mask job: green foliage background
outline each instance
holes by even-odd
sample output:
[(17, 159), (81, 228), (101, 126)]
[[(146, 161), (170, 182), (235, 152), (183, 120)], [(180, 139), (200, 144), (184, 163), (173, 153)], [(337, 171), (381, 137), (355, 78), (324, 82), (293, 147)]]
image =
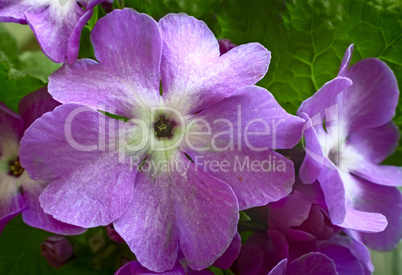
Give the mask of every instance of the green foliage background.
[[(259, 42), (272, 52), (272, 58), (268, 75), (258, 84), (268, 89), (287, 111), (294, 114), (302, 101), (310, 96), (326, 82), (336, 76), (344, 53), (348, 46), (353, 43), (355, 47), (352, 63), (367, 57), (376, 57), (387, 63), (395, 73), (400, 88), (402, 85), (402, 1), (394, 0), (341, 0), (337, 1), (321, 0), (300, 1), (252, 0), (122, 0), (126, 6), (151, 15), (157, 20), (170, 12), (185, 12), (205, 21), (218, 38), (227, 38), (236, 44)], [(39, 245), (49, 234), (45, 232), (25, 226), (19, 218), (9, 224), (0, 236), (0, 274), (110, 274), (115, 266), (116, 259), (103, 261), (103, 264), (95, 265), (96, 253), (82, 261), (75, 260), (61, 269), (56, 271), (48, 267), (45, 261), (39, 256)], [(14, 36), (19, 34), (9, 34), (0, 24), (0, 99), (17, 112), (19, 100), (25, 95), (46, 85), (48, 75), (60, 66), (49, 61), (41, 52), (19, 52)], [(402, 253), (396, 251), (387, 253), (373, 253), (373, 258), (378, 274), (402, 274), (400, 264)], [(98, 17), (105, 15), (100, 7), (82, 33), (80, 57), (93, 57), (93, 52), (89, 42), (90, 31)], [(402, 139), (395, 153), (386, 160), (387, 164), (402, 166)], [(402, 135), (402, 103), (400, 98), (394, 122), (399, 126)], [(88, 236), (95, 231), (90, 231), (79, 238), (72, 239), (77, 248), (84, 247)], [(117, 9), (121, 5), (115, 2)]]

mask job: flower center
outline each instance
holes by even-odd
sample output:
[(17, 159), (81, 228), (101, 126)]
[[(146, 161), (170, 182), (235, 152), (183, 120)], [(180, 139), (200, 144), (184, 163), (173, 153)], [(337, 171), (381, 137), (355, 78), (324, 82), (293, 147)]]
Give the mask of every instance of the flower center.
[(58, 1), (60, 5), (60, 6), (64, 6), (68, 1), (69, 0), (58, 0)]
[(339, 154), (340, 154), (338, 150), (333, 149), (332, 148), (328, 154), (328, 158), (338, 167), (339, 167), (339, 158), (340, 160)]
[(19, 158), (15, 159), (17, 160), (11, 161), (9, 163), (9, 175), (14, 176), (18, 178), (24, 172), (24, 168), (21, 165), (19, 161)]
[(176, 124), (175, 122), (167, 119), (166, 118), (164, 115), (160, 115), (156, 121), (153, 126), (154, 126), (155, 134), (156, 138), (160, 139), (165, 138), (171, 139), (173, 136), (173, 129)]

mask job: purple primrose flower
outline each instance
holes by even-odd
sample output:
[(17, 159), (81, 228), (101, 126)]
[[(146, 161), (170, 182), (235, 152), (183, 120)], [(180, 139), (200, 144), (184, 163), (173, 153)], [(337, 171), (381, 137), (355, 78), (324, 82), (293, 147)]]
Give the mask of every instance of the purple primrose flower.
[(393, 250), (402, 237), (402, 194), (395, 186), (402, 185), (402, 167), (379, 165), (383, 160), (395, 150), (399, 139), (398, 129), (392, 121), (398, 101), (399, 93), (396, 79), (390, 68), (383, 62), (374, 58), (363, 59), (349, 68), (353, 48), (352, 44), (345, 53), (338, 76), (326, 84), (310, 98), (304, 101), (298, 111), (298, 115), (306, 120), (304, 135), (306, 147), (306, 155), (300, 170), (300, 177), (304, 183), (311, 183), (318, 179), (323, 191), (331, 219), (334, 224), (347, 229), (347, 233), (371, 248), (379, 250)]
[(32, 122), (43, 114), (54, 109), (59, 104), (47, 93), (46, 88), (44, 88), (30, 94), (22, 99), (19, 106), (20, 115), (16, 114), (6, 106), (0, 102), (0, 190), (0, 231), (3, 229), (7, 222), (17, 215), (22, 212), (22, 218), (28, 225), (56, 233), (65, 234), (77, 234), (82, 233), (85, 229), (70, 225), (65, 224), (44, 213), (39, 203), (39, 195), (46, 186), (48, 182), (39, 180), (39, 181), (32, 180), (21, 165), (19, 159), (20, 140), (25, 130), (30, 126)]
[[(99, 20), (91, 35), (97, 61), (86, 59), (79, 60), (71, 65), (66, 64), (50, 77), (49, 90), (53, 97), (64, 104), (36, 121), (29, 129), (22, 140), (21, 162), (32, 178), (51, 181), (39, 198), (44, 211), (62, 221), (87, 228), (113, 223), (116, 230), (127, 243), (141, 265), (152, 271), (161, 272), (173, 269), (181, 253), (191, 269), (201, 270), (213, 264), (228, 248), (236, 234), (240, 210), (279, 200), (290, 193), (294, 180), (294, 170), (292, 161), (269, 149), (291, 148), (299, 142), (304, 121), (285, 112), (266, 89), (254, 86), (267, 72), (271, 53), (258, 43), (237, 46), (221, 56), (218, 42), (205, 23), (184, 14), (169, 14), (157, 22), (147, 15), (138, 13), (131, 9), (114, 11)], [(125, 117), (121, 121), (111, 118), (109, 114)]]
[(80, 35), (83, 28), (92, 15), (92, 8), (106, 0), (81, 0), (77, 1), (73, 0), (0, 0), (0, 22), (13, 22), (23, 24), (29, 24), (35, 35), (40, 46), (45, 55), (55, 62), (60, 63), (67, 61), (70, 63), (74, 62), (78, 55)]

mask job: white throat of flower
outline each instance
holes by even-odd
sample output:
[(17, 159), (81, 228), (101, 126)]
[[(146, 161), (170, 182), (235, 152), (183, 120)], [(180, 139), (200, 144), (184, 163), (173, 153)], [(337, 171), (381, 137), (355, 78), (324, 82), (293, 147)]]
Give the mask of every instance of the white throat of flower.
[(76, 4), (76, 1), (74, 0), (50, 0), (49, 7), (54, 18), (61, 21), (71, 12)]
[(163, 103), (159, 103), (158, 106), (141, 106), (139, 110), (139, 119), (131, 119), (130, 122), (137, 125), (127, 138), (129, 144), (134, 146), (126, 147), (133, 154), (139, 151), (145, 151), (150, 158), (154, 161), (171, 161), (172, 157), (178, 150), (185, 140), (186, 128), (188, 117), (182, 115), (178, 109), (167, 106)]
[(327, 133), (325, 143), (320, 142), (325, 156), (329, 158), (342, 172), (349, 172), (352, 168), (357, 166), (362, 158), (361, 154), (352, 146), (347, 144), (347, 140), (346, 127), (338, 126), (327, 127)]

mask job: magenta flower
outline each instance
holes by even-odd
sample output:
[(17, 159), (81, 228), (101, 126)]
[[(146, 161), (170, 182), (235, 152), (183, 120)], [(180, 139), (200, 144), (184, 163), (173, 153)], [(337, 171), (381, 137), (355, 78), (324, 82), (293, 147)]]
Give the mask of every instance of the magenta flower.
[(92, 8), (105, 0), (81, 0), (77, 1), (73, 0), (0, 0), (0, 22), (11, 22), (23, 24), (29, 24), (35, 35), (40, 46), (45, 55), (55, 62), (60, 63), (67, 61), (70, 63), (74, 62), (78, 55), (80, 35), (83, 28), (92, 15)]
[[(92, 32), (91, 38), (98, 62), (86, 59), (79, 60), (72, 65), (65, 65), (50, 77), (49, 90), (56, 100), (66, 103), (35, 122), (25, 134), (22, 143), (21, 162), (33, 178), (52, 181), (41, 195), (40, 200), (45, 212), (62, 221), (84, 227), (93, 227), (113, 223), (116, 230), (127, 243), (142, 266), (152, 271), (161, 272), (172, 269), (180, 252), (192, 270), (201, 270), (211, 265), (229, 246), (237, 231), (238, 211), (278, 200), (290, 193), (294, 178), (293, 163), (269, 148), (291, 148), (300, 141), (303, 120), (286, 113), (266, 90), (252, 85), (265, 76), (271, 55), (261, 44), (253, 43), (239, 46), (220, 56), (218, 41), (204, 23), (184, 14), (168, 14), (157, 23), (150, 17), (130, 9), (114, 11), (99, 20)], [(266, 166), (238, 170), (233, 173), (226, 170), (233, 170), (237, 162), (262, 164)], [(128, 119), (125, 124), (95, 111), (102, 110)], [(226, 169), (218, 169), (210, 164), (223, 161)], [(271, 128), (272, 135), (266, 135)]]
[[(300, 177), (304, 183), (312, 183), (317, 179), (321, 185), (329, 211), (332, 223), (348, 229), (348, 233), (371, 248), (381, 250), (392, 250), (398, 243), (402, 236), (402, 199), (400, 191), (394, 187), (402, 184), (402, 167), (379, 165), (383, 160), (395, 150), (399, 137), (398, 130), (392, 122), (399, 96), (397, 82), (393, 73), (387, 65), (378, 59), (370, 58), (362, 60), (348, 69), (354, 45), (348, 48), (345, 54), (338, 77), (324, 85), (315, 95), (304, 101), (298, 111), (299, 116), (303, 117), (308, 123), (304, 134), (306, 145), (306, 156), (300, 170)], [(363, 232), (382, 232), (373, 234)], [(325, 123), (325, 130), (323, 126), (323, 119)]]
[(39, 196), (42, 191), (47, 185), (47, 181), (36, 181), (31, 179), (20, 163), (19, 156), (20, 140), (25, 130), (30, 126), (32, 122), (43, 114), (54, 109), (59, 103), (52, 99), (45, 87), (23, 98), (19, 104), (20, 115), (16, 114), (0, 102), (0, 190), (0, 233), (7, 222), (17, 215), (22, 212), (22, 218), (28, 225), (56, 233), (65, 234), (76, 234), (83, 233), (84, 229), (65, 224), (44, 213), (39, 203)]

